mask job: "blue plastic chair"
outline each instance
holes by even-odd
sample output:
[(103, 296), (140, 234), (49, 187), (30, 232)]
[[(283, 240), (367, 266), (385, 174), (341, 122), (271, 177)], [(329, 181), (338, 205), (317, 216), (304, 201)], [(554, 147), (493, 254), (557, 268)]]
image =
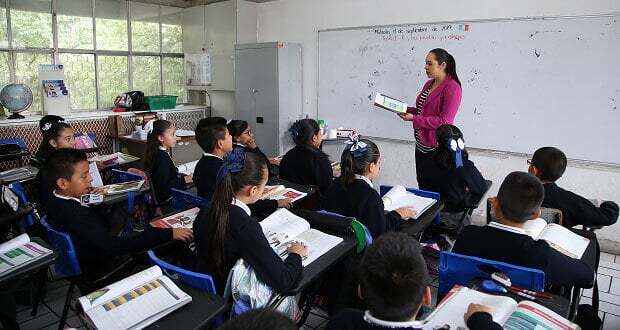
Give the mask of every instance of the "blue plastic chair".
[(208, 199), (199, 196), (190, 192), (181, 190), (175, 188), (171, 188), (172, 200), (172, 207), (176, 210), (183, 209), (188, 207), (193, 206), (201, 208), (209, 203)]
[[(180, 282), (205, 291), (212, 294), (217, 295), (215, 285), (213, 279), (210, 275), (191, 271), (171, 264), (158, 258), (152, 249), (146, 252), (152, 264), (159, 266), (164, 274), (176, 282)], [(227, 300), (230, 295), (230, 274), (223, 297)], [(224, 322), (224, 318), (220, 315), (215, 320), (213, 324), (217, 326), (220, 325)]]
[[(431, 198), (436, 200), (439, 201), (440, 199), (440, 193), (436, 192), (422, 190), (415, 188), (406, 188), (407, 191), (421, 197)], [(391, 189), (392, 189), (392, 186), (388, 186), (382, 185), (380, 187), (380, 195), (383, 196)], [(439, 224), (441, 220), (440, 216), (438, 213), (434, 221), (435, 224)]]
[[(43, 226), (47, 231), (48, 241), (52, 246), (58, 255), (54, 265), (54, 269), (56, 273), (68, 278), (75, 278), (81, 274), (81, 269), (77, 258), (77, 254), (71, 239), (69, 235), (63, 232), (58, 231), (51, 227), (46, 221), (45, 215), (40, 221)], [(66, 295), (65, 303), (63, 309), (60, 320), (59, 329), (63, 329), (67, 317), (71, 300), (76, 283), (72, 279), (70, 282), (70, 286)]]
[(3, 138), (5, 139), (0, 139), (0, 145), (7, 144), (18, 144), (22, 152), (26, 151), (27, 148), (24, 140), (20, 138)]
[(444, 296), (456, 284), (464, 286), (469, 285), (471, 281), (477, 278), (490, 279), (490, 274), (479, 268), (483, 265), (490, 266), (497, 269), (505, 274), (510, 278), (513, 285), (526, 289), (540, 292), (544, 291), (545, 275), (542, 270), (518, 266), (502, 262), (475, 257), (444, 251), (440, 252), (439, 279), (439, 283), (438, 294)]
[[(26, 194), (21, 183), (17, 182), (14, 182), (9, 185), (9, 189), (15, 193), (18, 197), (21, 205), (28, 205), (28, 202)], [(32, 226), (35, 222), (35, 220), (32, 212), (25, 215), (22, 221), (22, 227), (25, 228)]]
[(213, 279), (210, 275), (194, 272), (168, 263), (158, 258), (155, 254), (153, 250), (148, 250), (147, 253), (152, 264), (161, 267), (163, 273), (172, 279), (184, 283), (213, 294), (217, 294)]
[(111, 172), (111, 179), (112, 183), (122, 183), (127, 182), (144, 180), (145, 179), (141, 176), (127, 171), (123, 171), (118, 169), (112, 169)]

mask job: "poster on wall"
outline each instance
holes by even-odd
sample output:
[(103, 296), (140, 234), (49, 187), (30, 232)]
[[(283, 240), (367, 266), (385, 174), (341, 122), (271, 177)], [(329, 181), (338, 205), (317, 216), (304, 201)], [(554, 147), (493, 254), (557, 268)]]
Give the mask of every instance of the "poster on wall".
[(211, 57), (208, 49), (203, 49), (203, 51), (199, 53), (185, 53), (185, 63), (186, 85), (191, 86), (207, 86), (211, 84)]

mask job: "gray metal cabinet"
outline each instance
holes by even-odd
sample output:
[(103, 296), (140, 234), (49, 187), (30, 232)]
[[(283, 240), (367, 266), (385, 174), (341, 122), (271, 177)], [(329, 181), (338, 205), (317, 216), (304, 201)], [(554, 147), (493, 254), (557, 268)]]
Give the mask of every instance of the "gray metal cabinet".
[(236, 118), (248, 121), (253, 130), (257, 143), (266, 155), (270, 157), (280, 155), (293, 146), (288, 130), (291, 124), (302, 115), (301, 54), (301, 48), (300, 44), (272, 42), (254, 44), (239, 44), (235, 46), (235, 78)]

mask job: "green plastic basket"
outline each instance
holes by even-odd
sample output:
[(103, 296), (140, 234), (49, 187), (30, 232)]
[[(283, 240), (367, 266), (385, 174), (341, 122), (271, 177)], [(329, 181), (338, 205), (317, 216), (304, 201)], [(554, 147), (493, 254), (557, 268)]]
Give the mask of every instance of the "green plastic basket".
[(148, 105), (148, 109), (153, 110), (170, 109), (174, 109), (176, 106), (176, 102), (177, 96), (167, 95), (155, 95), (151, 96), (145, 96), (145, 101)]

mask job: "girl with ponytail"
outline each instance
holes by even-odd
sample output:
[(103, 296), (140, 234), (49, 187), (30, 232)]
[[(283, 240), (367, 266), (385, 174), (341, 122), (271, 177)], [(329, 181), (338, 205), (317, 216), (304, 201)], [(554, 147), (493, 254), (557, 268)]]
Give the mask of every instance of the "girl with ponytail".
[(428, 53), (425, 60), (425, 71), (429, 79), (420, 92), (413, 107), (408, 107), (407, 113), (399, 114), (401, 119), (412, 122), (413, 131), (416, 142), (415, 159), (416, 176), (419, 183), (427, 174), (422, 172), (421, 165), (437, 147), (437, 142), (435, 130), (442, 125), (452, 124), (459, 108), (462, 94), (461, 83), (458, 76), (454, 57), (444, 49), (436, 48)]
[(303, 119), (295, 122), (289, 130), (292, 138), (296, 146), (285, 154), (280, 163), (279, 174), (280, 178), (284, 180), (300, 184), (318, 186), (321, 194), (325, 192), (333, 180), (333, 170), (328, 156), (320, 150), (322, 139), (319, 124), (313, 119)]
[(152, 122), (152, 131), (148, 133), (144, 161), (144, 168), (149, 174), (152, 181), (152, 187), (159, 203), (163, 203), (171, 199), (171, 188), (184, 189), (186, 184), (192, 182), (192, 176), (180, 174), (171, 157), (167, 150), (176, 145), (177, 140), (176, 133), (176, 129), (172, 123), (166, 120), (156, 120)]
[(341, 162), (341, 176), (333, 182), (325, 194), (322, 203), (323, 209), (350, 217), (354, 217), (365, 225), (370, 231), (374, 238), (388, 231), (395, 231), (400, 229), (400, 223), (402, 219), (409, 219), (415, 215), (415, 210), (408, 208), (400, 208), (385, 214), (383, 201), (378, 193), (374, 188), (372, 181), (380, 172), (380, 154), (377, 145), (368, 139), (359, 139), (359, 136), (353, 136), (347, 141), (348, 145), (342, 153)]
[(302, 257), (307, 256), (307, 249), (302, 243), (294, 242), (288, 247), (288, 257), (283, 261), (270, 246), (258, 222), (252, 215), (248, 204), (254, 204), (261, 196), (268, 178), (266, 163), (257, 154), (247, 153), (241, 149), (237, 149), (225, 158), (216, 178), (217, 185), (210, 204), (201, 210), (193, 225), (199, 260), (200, 271), (210, 274), (214, 277), (218, 292), (223, 292), (228, 274), (238, 259), (242, 259), (254, 269), (260, 280), (278, 292), (284, 292), (292, 288), (301, 276), (302, 266)]
[(441, 221), (439, 225), (433, 226), (429, 232), (435, 235), (446, 235), (451, 239), (455, 239), (460, 227), (471, 224), (470, 216), (464, 212), (465, 206), (480, 199), (486, 190), (485, 180), (473, 162), (469, 160), (468, 153), (465, 147), (465, 141), (462, 133), (458, 127), (451, 125), (442, 125), (436, 131), (438, 146), (421, 166), (425, 176), (419, 183), (420, 189), (439, 192), (444, 205), (441, 215)]

